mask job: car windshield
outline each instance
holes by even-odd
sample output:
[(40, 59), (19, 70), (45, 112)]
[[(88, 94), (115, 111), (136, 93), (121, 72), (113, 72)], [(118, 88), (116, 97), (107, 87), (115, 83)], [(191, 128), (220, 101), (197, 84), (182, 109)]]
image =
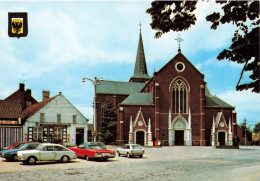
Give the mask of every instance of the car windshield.
[(43, 150), (41, 149), (45, 146), (43, 145), (38, 145), (36, 149), (37, 150)]
[(26, 144), (24, 143), (20, 144), (17, 148), (16, 146), (16, 149), (23, 149), (25, 147), (22, 147)]
[(143, 148), (139, 145), (132, 145), (132, 149), (141, 149)]
[(89, 145), (89, 149), (101, 150), (106, 149), (100, 145)]

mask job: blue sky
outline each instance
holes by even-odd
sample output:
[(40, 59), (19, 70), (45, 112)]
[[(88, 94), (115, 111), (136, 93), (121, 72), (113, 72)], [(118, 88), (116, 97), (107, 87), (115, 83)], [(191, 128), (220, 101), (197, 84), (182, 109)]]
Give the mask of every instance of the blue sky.
[[(79, 1), (75, 2), (63, 1), (17, 2), (0, 2), (0, 99), (4, 99), (18, 89), (19, 83), (24, 81), (26, 88), (32, 89), (32, 94), (39, 102), (42, 98), (41, 94), (42, 90), (50, 90), (51, 96), (55, 96), (61, 91), (67, 98), (74, 105), (88, 118), (92, 121), (92, 104), (94, 92), (93, 85), (89, 82), (82, 83), (82, 78), (102, 77), (106, 80), (128, 81), (133, 74), (139, 35), (139, 23), (142, 22), (142, 34), (147, 65), (149, 75), (158, 70), (177, 54), (178, 45), (175, 39), (179, 34), (175, 32), (171, 32), (158, 39), (154, 38), (155, 31), (150, 28), (151, 16), (145, 13), (146, 9), (150, 7), (151, 1)], [(219, 27), (216, 31), (210, 30), (210, 23), (205, 21), (205, 16), (215, 10), (221, 9), (213, 3), (200, 1), (197, 10), (197, 24), (187, 31), (180, 33), (183, 40), (181, 44), (182, 52), (201, 73), (205, 74), (205, 79), (211, 92), (230, 104), (236, 107), (238, 123), (242, 122), (245, 117), (251, 126), (260, 121), (260, 94), (253, 94), (250, 90), (241, 92), (234, 91), (243, 65), (225, 61), (218, 61), (216, 58), (219, 52), (229, 47), (235, 28), (232, 24)], [(8, 12), (28, 12), (28, 36), (20, 39), (8, 37)], [(247, 81), (247, 76), (245, 75), (243, 81)]]

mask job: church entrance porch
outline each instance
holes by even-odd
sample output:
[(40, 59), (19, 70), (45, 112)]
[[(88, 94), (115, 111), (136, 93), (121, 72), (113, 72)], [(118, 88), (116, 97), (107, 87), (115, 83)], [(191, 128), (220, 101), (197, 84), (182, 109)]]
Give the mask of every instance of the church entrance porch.
[(175, 130), (175, 145), (184, 145), (184, 130)]
[(145, 136), (143, 131), (137, 131), (136, 134), (136, 144), (144, 145), (145, 141), (144, 142)]
[(224, 146), (225, 144), (225, 132), (219, 132), (218, 134), (218, 138), (219, 146)]

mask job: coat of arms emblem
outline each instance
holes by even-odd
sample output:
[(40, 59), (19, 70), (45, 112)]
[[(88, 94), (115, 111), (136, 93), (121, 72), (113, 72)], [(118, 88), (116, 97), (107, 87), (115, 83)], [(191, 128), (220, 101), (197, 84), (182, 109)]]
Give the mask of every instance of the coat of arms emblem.
[(20, 13), (8, 13), (8, 35), (11, 37), (15, 37), (19, 38), (22, 37), (26, 37), (28, 33), (28, 26), (27, 13), (23, 12), (18, 12)]

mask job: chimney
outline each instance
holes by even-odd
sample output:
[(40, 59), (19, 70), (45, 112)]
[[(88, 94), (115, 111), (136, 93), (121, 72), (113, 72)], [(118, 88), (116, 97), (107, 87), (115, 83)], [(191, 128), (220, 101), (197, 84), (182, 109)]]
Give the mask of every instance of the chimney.
[(25, 84), (24, 83), (20, 83), (19, 86), (19, 90), (24, 90), (25, 86)]
[(42, 93), (42, 101), (44, 101), (49, 98), (50, 94), (50, 91), (47, 91), (43, 90)]
[(30, 95), (31, 97), (31, 89), (27, 89), (26, 91), (29, 97)]

